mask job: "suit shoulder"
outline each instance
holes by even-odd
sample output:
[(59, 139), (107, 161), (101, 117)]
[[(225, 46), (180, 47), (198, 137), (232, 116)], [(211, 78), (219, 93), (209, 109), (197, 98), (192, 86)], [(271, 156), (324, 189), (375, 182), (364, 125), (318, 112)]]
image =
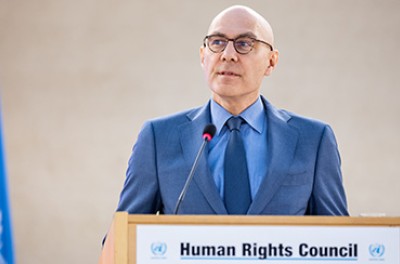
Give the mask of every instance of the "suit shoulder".
[(329, 124), (323, 121), (317, 119), (304, 116), (295, 113), (282, 109), (280, 109), (281, 112), (288, 116), (288, 125), (295, 127), (300, 130), (313, 131), (318, 132), (323, 132), (327, 127), (330, 128)]
[(289, 116), (287, 123), (288, 125), (297, 131), (301, 139), (310, 144), (313, 142), (320, 142), (324, 138), (329, 140), (333, 145), (337, 147), (336, 138), (335, 134), (333, 130), (330, 125), (320, 120), (308, 117), (303, 116), (290, 112), (286, 110), (280, 110), (285, 112), (285, 114)]
[(268, 117), (275, 120), (281, 120), (277, 122), (282, 121), (286, 123), (290, 126), (294, 128), (304, 130), (302, 129), (322, 130), (328, 126), (325, 122), (315, 119), (303, 116), (287, 110), (278, 108), (273, 105), (263, 97), (262, 98), (268, 113)]

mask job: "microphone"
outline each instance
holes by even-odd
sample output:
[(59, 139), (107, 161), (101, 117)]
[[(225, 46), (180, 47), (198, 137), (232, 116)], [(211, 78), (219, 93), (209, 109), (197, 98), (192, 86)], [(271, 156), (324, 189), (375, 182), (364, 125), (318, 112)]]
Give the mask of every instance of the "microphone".
[(177, 214), (181, 203), (183, 200), (185, 196), (189, 186), (191, 182), (197, 167), (199, 159), (203, 152), (208, 142), (211, 141), (214, 136), (216, 132), (216, 126), (212, 124), (207, 124), (204, 129), (202, 136), (204, 140), (198, 152), (187, 179), (178, 199), (173, 214)]

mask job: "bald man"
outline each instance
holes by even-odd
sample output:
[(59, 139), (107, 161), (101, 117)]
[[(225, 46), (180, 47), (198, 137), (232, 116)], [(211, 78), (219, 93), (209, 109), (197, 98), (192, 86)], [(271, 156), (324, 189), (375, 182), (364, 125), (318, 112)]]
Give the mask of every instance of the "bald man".
[[(259, 93), (263, 79), (271, 74), (278, 62), (279, 53), (274, 46), (273, 32), (268, 22), (259, 14), (250, 8), (242, 6), (233, 6), (224, 10), (213, 19), (200, 50), (200, 60), (208, 86), (211, 92), (211, 100), (201, 107), (146, 122), (141, 130), (129, 161), (125, 184), (122, 191), (117, 211), (127, 211), (132, 214), (176, 213), (185, 214), (295, 215), (348, 215), (345, 193), (343, 188), (339, 154), (332, 129), (322, 122), (307, 118), (276, 108)], [(199, 158), (197, 168), (187, 189), (186, 195), (178, 208), (175, 208), (198, 151), (204, 141), (202, 137), (203, 128), (211, 122), (216, 128), (216, 133)]]

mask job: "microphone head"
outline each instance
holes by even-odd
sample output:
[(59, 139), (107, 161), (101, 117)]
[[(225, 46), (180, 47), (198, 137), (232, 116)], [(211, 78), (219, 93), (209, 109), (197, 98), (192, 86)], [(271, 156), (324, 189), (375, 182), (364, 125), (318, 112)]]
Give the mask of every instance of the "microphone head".
[(207, 140), (205, 141), (210, 141), (214, 136), (216, 132), (216, 128), (214, 124), (207, 124), (204, 129), (203, 132), (203, 139)]

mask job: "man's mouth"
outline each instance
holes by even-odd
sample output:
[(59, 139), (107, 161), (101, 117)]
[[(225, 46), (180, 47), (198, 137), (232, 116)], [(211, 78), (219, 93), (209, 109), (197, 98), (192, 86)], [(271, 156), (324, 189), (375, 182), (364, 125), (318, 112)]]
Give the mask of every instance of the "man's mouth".
[(239, 77), (240, 75), (234, 72), (230, 71), (219, 71), (217, 74), (221, 76), (226, 76)]

